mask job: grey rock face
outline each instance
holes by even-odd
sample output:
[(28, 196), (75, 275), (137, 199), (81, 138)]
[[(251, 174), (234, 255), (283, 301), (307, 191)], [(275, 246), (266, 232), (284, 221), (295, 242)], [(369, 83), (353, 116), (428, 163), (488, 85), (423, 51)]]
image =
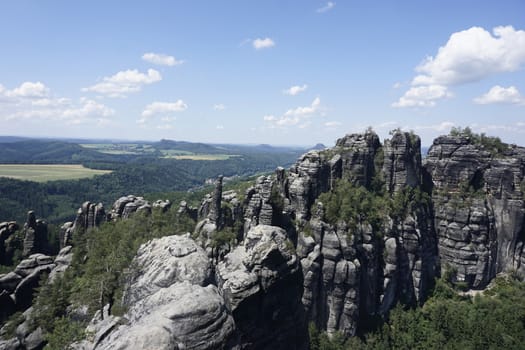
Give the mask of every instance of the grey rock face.
[(224, 301), (215, 286), (211, 285), (204, 287), (186, 282), (172, 284), (146, 297), (130, 307), (130, 309), (126, 315), (130, 321), (129, 325), (121, 326), (100, 342), (96, 349), (153, 349), (157, 350), (186, 349), (222, 349), (227, 347), (230, 338), (234, 330), (234, 323), (225, 306)]
[(13, 221), (9, 222), (1, 222), (0, 225), (0, 263), (5, 265), (9, 263), (9, 258), (6, 253), (6, 242), (19, 228), (17, 223)]
[(498, 272), (515, 270), (525, 276), (525, 271), (522, 264), (523, 258), (523, 244), (524, 216), (523, 187), (525, 156), (525, 150), (520, 147), (513, 147), (501, 154), (494, 156), (480, 145), (473, 144), (469, 138), (460, 136), (437, 137), (424, 163), (425, 169), (433, 182), (433, 199), (435, 210), (435, 225), (438, 237), (438, 246), (442, 269), (451, 268), (457, 270), (457, 279), (466, 282), (469, 287), (484, 288)]
[(247, 233), (251, 228), (260, 224), (263, 225), (271, 225), (274, 221), (274, 212), (272, 204), (272, 189), (274, 185), (272, 177), (268, 176), (262, 176), (257, 179), (255, 185), (246, 191), (246, 204), (244, 212), (244, 231)]
[(308, 234), (300, 233), (297, 248), (302, 267), (304, 277), (302, 301), (309, 321), (314, 322), (319, 329), (325, 329), (330, 335), (339, 330), (346, 336), (355, 336), (359, 314), (361, 264), (357, 258), (357, 253), (353, 246), (354, 242), (349, 233), (343, 229), (337, 230), (314, 217), (309, 223), (310, 227)]
[(124, 300), (129, 309), (124, 318), (128, 320), (127, 324), (111, 326), (104, 338), (99, 336), (94, 348), (99, 349), (212, 349), (235, 348), (235, 324), (217, 287), (211, 284), (211, 265), (204, 250), (187, 236), (169, 236), (153, 240), (141, 246), (132, 264), (136, 270), (127, 285)]
[(113, 205), (109, 217), (113, 220), (117, 218), (121, 218), (125, 219), (130, 217), (133, 213), (138, 212), (142, 212), (147, 214), (151, 214), (152, 207), (150, 203), (140, 196), (129, 195), (119, 198)]
[(247, 233), (244, 243), (233, 250), (217, 265), (216, 272), (218, 286), (223, 292), (228, 306), (232, 313), (240, 336), (240, 348), (261, 349), (302, 349), (306, 347), (306, 326), (302, 310), (301, 300), (302, 288), (302, 276), (299, 262), (293, 250), (293, 246), (287, 238), (286, 232), (279, 227), (263, 225), (257, 225)]
[(95, 204), (88, 201), (82, 204), (77, 213), (77, 216), (74, 223), (75, 229), (79, 229), (82, 228), (86, 230), (90, 228), (97, 227), (106, 220), (106, 213), (104, 207), (102, 203)]
[(377, 135), (371, 131), (364, 134), (350, 134), (338, 140), (334, 149), (322, 151), (311, 151), (302, 156), (295, 165), (290, 168), (288, 176), (288, 189), (284, 194), (289, 200), (297, 218), (301, 220), (307, 220), (310, 216), (310, 208), (315, 200), (320, 194), (329, 190), (337, 179), (343, 178), (358, 186), (369, 186), (375, 173), (374, 162), (377, 151), (381, 146)]
[(47, 246), (47, 223), (44, 221), (39, 219), (37, 220), (33, 211), (28, 212), (27, 220), (24, 226), (24, 235), (23, 252), (23, 256), (26, 257), (32, 254), (44, 252)]
[(165, 288), (172, 284), (186, 281), (192, 284), (203, 286), (209, 284), (211, 276), (211, 266), (203, 250), (192, 240), (186, 236), (168, 236), (162, 238), (153, 240), (141, 246), (138, 251), (132, 265), (135, 270), (126, 289), (124, 300), (126, 305), (131, 305), (144, 298), (145, 296), (153, 294), (161, 288)]
[(41, 278), (44, 273), (49, 273), (55, 266), (51, 257), (46, 256), (42, 254), (35, 254), (28, 257), (28, 259), (23, 260), (16, 268), (14, 272), (24, 278), (17, 285), (14, 292), (15, 302), (18, 310), (24, 310), (31, 306), (34, 293), (39, 284)]
[(414, 188), (421, 184), (421, 153), (420, 138), (416, 135), (405, 132), (394, 132), (391, 139), (385, 140), (383, 148), (384, 158), (382, 173), (385, 178), (385, 183), (387, 191), (392, 192), (400, 191), (407, 186)]
[(171, 202), (168, 200), (163, 200), (159, 199), (154, 202), (152, 206), (154, 208), (156, 208), (160, 209), (163, 213), (167, 211), (171, 206)]

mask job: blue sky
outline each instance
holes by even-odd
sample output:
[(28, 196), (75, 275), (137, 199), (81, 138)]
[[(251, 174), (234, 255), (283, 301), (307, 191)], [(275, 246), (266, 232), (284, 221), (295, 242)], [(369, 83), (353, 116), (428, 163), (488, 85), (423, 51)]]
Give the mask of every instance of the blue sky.
[(428, 146), (434, 137), (448, 132), (451, 126), (469, 126), (476, 131), (499, 136), (505, 141), (525, 145), (525, 2), (521, 0), (481, 1), (363, 1), (266, 0), (208, 1), (6, 1), (0, 1), (0, 134), (9, 135), (157, 140), (162, 138), (206, 142), (310, 145), (320, 142), (330, 145), (345, 133), (360, 132), (371, 126), (384, 138), (394, 128), (414, 130)]

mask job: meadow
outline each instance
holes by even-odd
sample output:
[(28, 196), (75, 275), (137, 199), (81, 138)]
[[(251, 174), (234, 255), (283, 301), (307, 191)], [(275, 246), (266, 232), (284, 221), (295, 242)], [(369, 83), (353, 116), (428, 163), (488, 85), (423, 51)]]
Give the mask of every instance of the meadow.
[(112, 172), (108, 170), (100, 170), (90, 169), (78, 164), (0, 164), (0, 177), (6, 177), (21, 180), (25, 180), (37, 182), (45, 182), (57, 180), (72, 180), (86, 178), (90, 178), (96, 175), (100, 175)]

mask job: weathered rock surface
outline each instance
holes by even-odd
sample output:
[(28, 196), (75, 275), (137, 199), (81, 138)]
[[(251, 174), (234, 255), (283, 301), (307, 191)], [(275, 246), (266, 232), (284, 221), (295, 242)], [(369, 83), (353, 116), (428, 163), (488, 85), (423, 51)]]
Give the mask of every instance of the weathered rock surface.
[(222, 291), (228, 306), (233, 314), (239, 335), (241, 348), (260, 349), (302, 349), (306, 347), (306, 325), (301, 305), (302, 285), (302, 275), (299, 262), (294, 252), (293, 245), (288, 239), (285, 231), (279, 227), (263, 225), (258, 225), (251, 229), (247, 234), (243, 244), (229, 253), (217, 267), (216, 271), (218, 286)]
[(8, 245), (9, 241), (8, 240), (12, 237), (19, 228), (18, 224), (14, 221), (9, 222), (1, 222), (0, 225), (0, 265), (7, 265), (11, 263), (11, 259), (6, 248), (6, 242)]
[(187, 236), (171, 236), (151, 241), (140, 248), (133, 263), (136, 269), (126, 289), (124, 301), (130, 307), (124, 317), (128, 322), (121, 326), (107, 325), (115, 330), (108, 333), (103, 340), (99, 338), (94, 346), (98, 349), (208, 349), (234, 348), (235, 340), (235, 324), (217, 287), (211, 284), (211, 265), (204, 250)]
[(32, 254), (39, 253), (47, 253), (47, 224), (44, 220), (36, 219), (35, 213), (33, 211), (29, 211), (27, 216), (27, 220), (24, 226), (23, 231), (24, 235), (23, 250), (23, 256), (26, 257)]
[(515, 270), (525, 277), (523, 250), (524, 217), (525, 210), (524, 201), (525, 149), (514, 146), (499, 154), (492, 154), (481, 145), (473, 143), (470, 138), (463, 136), (444, 136), (436, 139), (430, 149), (424, 165), (433, 186), (432, 197), (434, 204), (434, 217), (442, 269), (451, 268), (457, 271), (457, 280), (466, 282), (469, 287), (484, 288), (497, 273)]
[[(436, 277), (445, 269), (452, 268), (458, 281), (464, 281), (469, 288), (482, 289), (500, 272), (513, 272), (525, 279), (525, 148), (511, 146), (497, 153), (465, 136), (445, 136), (437, 138), (422, 162), (419, 136), (396, 130), (382, 147), (375, 133), (345, 135), (332, 149), (313, 150), (302, 156), (288, 171), (278, 167), (274, 175), (262, 176), (246, 191), (243, 202), (235, 191), (223, 191), (221, 176), (215, 182), (215, 188), (196, 210), (181, 202), (178, 212), (199, 221), (193, 233), (196, 243), (187, 236), (171, 236), (149, 242), (141, 247), (134, 261), (124, 297), (129, 312), (121, 318), (108, 315), (90, 325), (94, 337), (75, 345), (77, 349), (116, 349), (139, 348), (172, 349), (269, 349), (302, 349), (307, 347), (306, 325), (311, 321), (321, 330), (353, 336), (368, 322), (386, 314), (398, 302), (413, 305), (423, 303)], [(380, 226), (364, 222), (327, 222), (324, 204), (318, 201), (319, 195), (333, 188), (339, 180), (365, 188), (397, 208), (385, 207)], [(0, 306), (7, 311), (13, 304), (18, 308), (17, 290), (25, 283), (29, 285), (36, 271), (47, 265), (53, 268), (51, 275), (62, 273), (71, 260), (71, 252), (66, 247), (54, 262), (45, 257), (24, 260), (13, 273), (0, 276)], [(157, 201), (152, 206), (141, 197), (127, 196), (115, 201), (109, 218), (126, 218), (138, 211), (167, 210), (169, 202)], [(88, 202), (82, 206), (76, 220), (63, 226), (60, 241), (66, 244), (75, 227), (90, 228), (100, 223), (102, 211)], [(216, 234), (236, 233), (236, 238), (219, 245)]]
[(109, 214), (109, 218), (113, 220), (117, 218), (122, 218), (126, 219), (136, 212), (143, 212), (147, 214), (151, 214), (152, 207), (150, 203), (142, 197), (133, 195), (129, 195), (120, 198), (115, 201)]

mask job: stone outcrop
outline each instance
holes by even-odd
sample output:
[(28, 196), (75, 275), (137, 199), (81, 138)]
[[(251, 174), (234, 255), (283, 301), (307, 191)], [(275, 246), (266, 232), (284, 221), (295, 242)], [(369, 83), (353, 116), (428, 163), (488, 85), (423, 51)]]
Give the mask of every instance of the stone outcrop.
[(23, 232), (24, 236), (23, 249), (23, 256), (26, 257), (32, 254), (39, 253), (47, 252), (48, 241), (47, 240), (47, 224), (44, 220), (40, 219), (36, 219), (35, 213), (33, 211), (29, 211), (27, 215), (27, 220), (24, 225)]
[(19, 228), (18, 224), (14, 221), (9, 222), (1, 222), (0, 225), (0, 265), (10, 265), (12, 259), (12, 255), (10, 251), (9, 244), (13, 237), (15, 233)]
[[(234, 235), (234, 241), (238, 239), (242, 239), (242, 230), (243, 211), (239, 200), (235, 191), (229, 191), (223, 192), (222, 187), (223, 177), (219, 176), (215, 182), (215, 187), (212, 193), (206, 195), (197, 211), (197, 217), (200, 221), (195, 225), (194, 235), (215, 263), (231, 250), (231, 242), (223, 242), (216, 239), (217, 235), (221, 234), (220, 231), (231, 231)], [(195, 212), (192, 208), (188, 208), (186, 202), (181, 202), (178, 212), (180, 214), (186, 214), (191, 218), (195, 217)]]
[(306, 349), (306, 325), (302, 310), (301, 300), (302, 288), (302, 275), (299, 262), (295, 254), (292, 242), (287, 238), (286, 231), (279, 227), (263, 225), (257, 225), (247, 233), (243, 244), (237, 247), (225, 257), (216, 269), (217, 283), (225, 298), (228, 306), (232, 313), (239, 335), (241, 348), (260, 349)]
[[(415, 305), (424, 303), (436, 277), (449, 268), (454, 272), (454, 278), (468, 288), (483, 289), (499, 272), (512, 272), (525, 279), (525, 148), (510, 146), (495, 150), (466, 135), (438, 137), (422, 161), (420, 138), (414, 134), (395, 130), (382, 146), (374, 132), (347, 135), (337, 141), (334, 148), (308, 151), (288, 170), (279, 167), (273, 175), (260, 176), (243, 196), (234, 191), (223, 191), (222, 177), (216, 178), (214, 191), (206, 196), (197, 210), (182, 201), (177, 212), (198, 221), (192, 236), (171, 236), (153, 240), (142, 246), (135, 257), (123, 300), (128, 310), (122, 318), (109, 315), (109, 307), (89, 324), (90, 338), (75, 345), (77, 349), (124, 349), (133, 347), (163, 349), (269, 349), (305, 349), (307, 345), (307, 324), (311, 322), (329, 334), (357, 335), (369, 322), (385, 316), (396, 303)], [(51, 276), (64, 272), (71, 260), (71, 248), (66, 246), (55, 260), (39, 255), (32, 255), (21, 263), (14, 272), (0, 276), (0, 318), (26, 306), (19, 303), (32, 287), (30, 276), (41, 269), (52, 269)], [(380, 223), (367, 222), (365, 213), (355, 213), (359, 218), (340, 217), (329, 220), (329, 206), (318, 198), (340, 184), (357, 188), (365, 188), (370, 196), (381, 200)], [(104, 219), (127, 218), (139, 211), (168, 210), (170, 201), (158, 201), (151, 205), (141, 197), (127, 196), (117, 200), (108, 216), (102, 209), (88, 202), (83, 205), (75, 222), (65, 224), (61, 231), (61, 242), (67, 244), (76, 227), (88, 228), (98, 225)], [(7, 234), (9, 225), (0, 224), (0, 238)], [(36, 227), (35, 217), (28, 219), (27, 227)]]
[(119, 218), (125, 219), (129, 217), (136, 212), (143, 212), (150, 215), (152, 209), (152, 205), (146, 200), (143, 197), (131, 195), (127, 195), (129, 196), (124, 196), (115, 201), (110, 212), (108, 216), (112, 220)]
[(128, 321), (114, 320), (109, 323), (111, 330), (101, 337), (104, 332), (99, 332), (99, 337), (87, 348), (102, 349), (128, 349), (132, 348), (149, 349), (213, 349), (232, 348), (236, 342), (234, 321), (217, 287), (212, 284), (211, 265), (204, 250), (187, 236), (169, 236), (151, 241), (140, 248), (133, 263), (137, 268), (127, 285), (124, 300), (129, 309), (123, 317)]
[(3, 310), (0, 314), (0, 321), (3, 321), (12, 314), (17, 311), (23, 311), (31, 306), (34, 294), (40, 282), (42, 275), (50, 273), (55, 266), (52, 258), (42, 254), (33, 254), (23, 260), (16, 266), (15, 270), (6, 274), (0, 275), (0, 310)]
[(81, 232), (85, 232), (91, 228), (98, 227), (108, 219), (103, 205), (102, 203), (94, 204), (86, 200), (77, 211), (77, 214), (74, 222), (66, 222), (60, 227), (59, 234), (59, 239), (60, 249), (61, 249), (72, 244), (74, 235)]
[(474, 143), (468, 136), (442, 136), (435, 140), (425, 160), (424, 167), (433, 186), (432, 194), (435, 225), (438, 238), (438, 248), (442, 269), (451, 268), (457, 272), (456, 278), (466, 283), (468, 287), (484, 288), (498, 272), (515, 271), (525, 276), (523, 245), (525, 228), (524, 223), (525, 206), (524, 202), (525, 148), (512, 146), (502, 152), (493, 154), (482, 145)]
[(392, 193), (402, 190), (407, 186), (414, 188), (420, 186), (422, 178), (421, 171), (421, 145), (420, 138), (412, 133), (400, 132), (394, 132), (391, 139), (385, 140), (383, 148), (384, 158), (382, 172), (385, 182), (386, 190)]

